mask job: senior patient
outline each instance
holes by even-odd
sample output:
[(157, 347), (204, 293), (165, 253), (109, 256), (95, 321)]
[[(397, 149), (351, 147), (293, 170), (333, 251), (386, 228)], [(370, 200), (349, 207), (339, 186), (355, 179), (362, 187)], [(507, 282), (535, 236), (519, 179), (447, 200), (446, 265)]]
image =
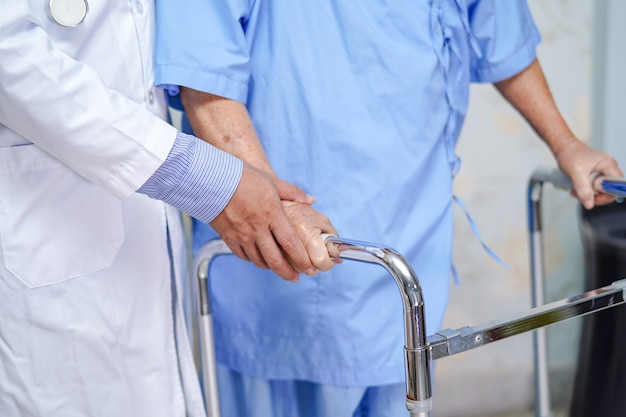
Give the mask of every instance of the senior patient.
[[(451, 275), (453, 179), (460, 166), (455, 147), (467, 108), (470, 82), (491, 82), (530, 124), (552, 152), (560, 168), (572, 179), (577, 196), (587, 209), (611, 198), (593, 193), (587, 181), (592, 171), (622, 175), (612, 157), (588, 147), (572, 134), (555, 105), (535, 53), (540, 37), (524, 0), (340, 1), (240, 0), (157, 0), (156, 84), (168, 86), (174, 100), (178, 91), (195, 135), (269, 173), (296, 184), (317, 198), (314, 207), (330, 218), (344, 236), (393, 245), (415, 268), (427, 300), (427, 329), (438, 330), (444, 314)], [(294, 286), (278, 280), (269, 273), (234, 258), (217, 261), (211, 275), (222, 409), (225, 416), (316, 416), (404, 416), (403, 326), (398, 291), (383, 269), (352, 262)], [(194, 242), (196, 248), (216, 235), (207, 225), (195, 223)]]

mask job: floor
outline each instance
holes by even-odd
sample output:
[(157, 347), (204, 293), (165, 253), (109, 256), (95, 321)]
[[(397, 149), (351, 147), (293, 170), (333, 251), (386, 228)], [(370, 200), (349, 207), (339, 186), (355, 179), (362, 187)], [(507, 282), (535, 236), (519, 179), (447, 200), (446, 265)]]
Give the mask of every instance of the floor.
[[(524, 412), (508, 414), (492, 415), (486, 416), (488, 415), (480, 416), (480, 417), (536, 417), (536, 416), (534, 411), (530, 411), (528, 412)], [(551, 417), (566, 417), (568, 416), (567, 411), (566, 409), (559, 409), (561, 410), (556, 409), (558, 410), (553, 410), (553, 413)], [(479, 417), (479, 416), (475, 416), (475, 417)]]

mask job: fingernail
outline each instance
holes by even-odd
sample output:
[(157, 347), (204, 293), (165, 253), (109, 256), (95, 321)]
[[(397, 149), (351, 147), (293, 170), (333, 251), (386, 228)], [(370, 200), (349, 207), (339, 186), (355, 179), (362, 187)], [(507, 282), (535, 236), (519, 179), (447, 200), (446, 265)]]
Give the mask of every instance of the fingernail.
[(305, 271), (305, 272), (308, 276), (312, 276), (316, 274), (317, 272), (315, 268), (310, 268)]

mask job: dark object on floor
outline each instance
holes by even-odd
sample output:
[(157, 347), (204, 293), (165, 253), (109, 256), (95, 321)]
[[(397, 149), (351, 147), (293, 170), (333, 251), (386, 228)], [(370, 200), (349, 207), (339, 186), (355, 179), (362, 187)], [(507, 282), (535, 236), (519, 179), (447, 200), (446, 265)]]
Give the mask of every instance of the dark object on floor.
[[(626, 416), (626, 306), (619, 306), (584, 317), (583, 323), (578, 363), (570, 408), (570, 417), (609, 417)], [(589, 211), (582, 209), (582, 228), (585, 269), (585, 289), (600, 288), (626, 276), (626, 203), (606, 205)]]

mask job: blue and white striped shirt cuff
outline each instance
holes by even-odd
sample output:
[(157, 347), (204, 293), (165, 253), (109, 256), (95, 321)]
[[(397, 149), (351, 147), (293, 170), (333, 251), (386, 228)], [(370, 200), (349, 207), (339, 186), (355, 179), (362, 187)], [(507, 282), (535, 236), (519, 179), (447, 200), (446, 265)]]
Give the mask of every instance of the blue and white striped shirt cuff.
[(241, 160), (193, 136), (178, 132), (175, 142), (166, 160), (138, 191), (154, 199), (161, 200), (205, 223), (209, 223), (222, 211), (233, 195), (242, 176), (243, 164)]

